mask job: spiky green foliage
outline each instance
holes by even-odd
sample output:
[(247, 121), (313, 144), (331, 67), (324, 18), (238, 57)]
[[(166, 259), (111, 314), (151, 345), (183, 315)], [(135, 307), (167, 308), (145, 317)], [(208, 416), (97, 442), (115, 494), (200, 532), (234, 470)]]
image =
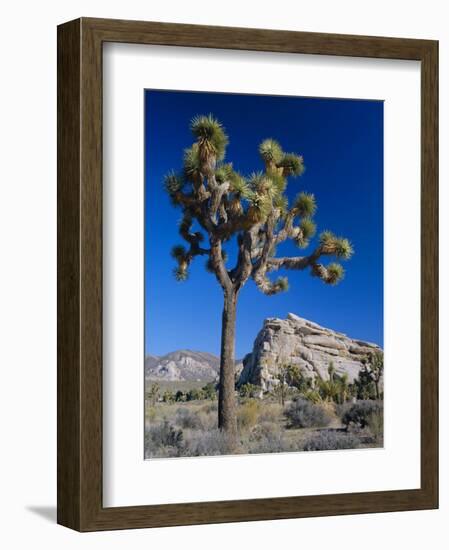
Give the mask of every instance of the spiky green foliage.
[(224, 157), (228, 139), (221, 123), (211, 114), (207, 115), (200, 115), (193, 118), (191, 122), (191, 131), (198, 141), (198, 146), (204, 149), (205, 154), (214, 154), (217, 160), (222, 160)]
[(350, 258), (353, 254), (353, 247), (349, 240), (345, 238), (335, 236), (331, 231), (325, 230), (320, 235), (320, 245), (323, 253), (326, 254), (335, 256), (346, 260)]
[(192, 147), (188, 148), (184, 150), (184, 160), (183, 169), (184, 175), (187, 180), (194, 180), (200, 177), (201, 166), (200, 163), (198, 148), (197, 144), (193, 144)]
[(300, 223), (298, 228), (299, 230), (295, 240), (296, 245), (301, 248), (305, 248), (309, 246), (310, 240), (316, 232), (316, 226), (311, 218), (303, 218)]
[(303, 218), (300, 223), (300, 227), (303, 237), (303, 238), (308, 240), (314, 236), (316, 232), (316, 225), (314, 221), (310, 218)]
[(272, 183), (268, 176), (264, 172), (260, 171), (258, 172), (254, 172), (249, 176), (248, 180), (248, 184), (251, 190), (252, 190), (256, 193), (265, 193), (272, 187)]
[(335, 285), (339, 283), (343, 279), (344, 275), (344, 268), (340, 264), (336, 263), (332, 263), (327, 266), (327, 272), (328, 276), (325, 280), (325, 282), (331, 285)]
[(182, 189), (184, 183), (182, 177), (178, 174), (172, 171), (165, 176), (164, 183), (165, 188), (167, 192), (170, 196), (174, 195)]
[(259, 152), (263, 160), (267, 163), (271, 163), (276, 164), (282, 160), (283, 154), (282, 149), (280, 145), (276, 140), (270, 138), (265, 140), (260, 144), (259, 148)]
[(346, 238), (341, 238), (341, 237), (337, 239), (336, 246), (336, 250), (335, 255), (340, 258), (347, 260), (348, 259), (353, 255), (353, 247), (349, 240)]
[(182, 266), (178, 266), (173, 269), (173, 273), (176, 280), (176, 281), (181, 282), (185, 282), (188, 278), (189, 274), (187, 268), (181, 267)]
[[(328, 284), (335, 284), (343, 278), (344, 272), (340, 264), (335, 263), (325, 267), (316, 260), (322, 255), (345, 259), (350, 258), (353, 252), (352, 246), (348, 239), (336, 236), (327, 230), (320, 234), (318, 247), (307, 263), (301, 258), (284, 259), (276, 264), (276, 251), (278, 243), (292, 237), (300, 248), (308, 247), (316, 232), (316, 226), (313, 219), (316, 209), (314, 194), (302, 192), (297, 195), (290, 210), (286, 192), (288, 177), (301, 175), (305, 169), (302, 156), (292, 153), (284, 153), (279, 143), (273, 139), (266, 139), (259, 145), (259, 152), (265, 164), (264, 171), (253, 172), (247, 179), (235, 171), (232, 164), (223, 162), (228, 139), (221, 123), (212, 114), (196, 116), (191, 123), (191, 130), (196, 139), (192, 146), (184, 151), (183, 174), (169, 173), (165, 181), (166, 188), (174, 203), (184, 209), (179, 229), (181, 236), (189, 243), (190, 248), (175, 246), (171, 253), (178, 264), (175, 270), (177, 280), (187, 279), (190, 264), (196, 255), (207, 255), (206, 268), (216, 274), (218, 267), (211, 262), (208, 250), (199, 245), (203, 238), (203, 232), (191, 233), (194, 220), (211, 237), (210, 223), (214, 224), (214, 239), (218, 234), (223, 244), (236, 235), (242, 247), (244, 234), (257, 224), (257, 229), (248, 242), (252, 243), (249, 257), (253, 263), (251, 275), (261, 290), (269, 295), (288, 289), (288, 280), (282, 276), (272, 283), (268, 276), (270, 271), (284, 267), (288, 269), (302, 269), (309, 267), (312, 275), (319, 277)], [(221, 224), (226, 225), (226, 230), (220, 230)], [(271, 265), (266, 258), (273, 258)], [(210, 215), (206, 210), (213, 207)], [(238, 266), (232, 271), (238, 273)], [(222, 259), (226, 262), (225, 252)]]
[(248, 211), (247, 215), (251, 218), (257, 223), (266, 220), (272, 209), (272, 203), (270, 197), (265, 193), (255, 193), (249, 198), (250, 203), (250, 207)]
[(233, 176), (233, 170), (232, 163), (226, 163), (218, 166), (215, 171), (215, 176), (218, 183), (222, 183), (226, 181), (230, 181)]
[(285, 179), (280, 175), (271, 173), (267, 174), (263, 172), (258, 172), (256, 173), (252, 173), (248, 179), (247, 183), (249, 190), (254, 193), (247, 193), (246, 198), (259, 200), (262, 196), (266, 201), (266, 207), (271, 210), (271, 204), (276, 205), (284, 204), (286, 202), (282, 200), (286, 185)]
[(296, 197), (294, 201), (293, 208), (296, 214), (301, 217), (306, 217), (311, 218), (314, 214), (316, 210), (316, 204), (315, 197), (312, 193), (300, 192)]
[(269, 176), (270, 181), (271, 181), (273, 193), (274, 196), (278, 196), (282, 195), (285, 191), (287, 186), (287, 180), (281, 175), (277, 173), (270, 173)]
[(239, 198), (248, 198), (250, 195), (250, 188), (247, 182), (239, 173), (233, 172), (230, 179), (231, 186), (230, 188), (231, 192), (235, 193)]
[(274, 283), (274, 285), (279, 292), (284, 292), (288, 291), (289, 287), (289, 282), (287, 277), (278, 277)]
[(273, 199), (273, 205), (275, 208), (279, 208), (280, 210), (281, 217), (284, 217), (288, 210), (289, 203), (288, 202), (288, 197), (284, 195), (280, 194), (277, 194)]
[(283, 168), (283, 173), (286, 177), (291, 176), (295, 177), (299, 176), (303, 173), (305, 169), (302, 156), (292, 153), (286, 153), (276, 165)]
[(321, 245), (324, 245), (332, 243), (335, 239), (335, 235), (330, 231), (329, 230), (325, 230), (320, 233), (319, 241)]

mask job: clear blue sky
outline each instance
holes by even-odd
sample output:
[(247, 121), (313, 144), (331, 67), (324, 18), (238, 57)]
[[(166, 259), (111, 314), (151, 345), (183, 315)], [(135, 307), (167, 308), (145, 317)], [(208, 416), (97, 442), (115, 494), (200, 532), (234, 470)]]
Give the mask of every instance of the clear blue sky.
[[(328, 229), (351, 240), (355, 249), (354, 258), (344, 263), (346, 277), (335, 287), (325, 285), (305, 271), (281, 273), (289, 276), (290, 291), (274, 296), (264, 296), (250, 280), (239, 295), (236, 337), (236, 356), (241, 357), (251, 350), (253, 342), (266, 317), (286, 317), (288, 311), (354, 337), (383, 345), (383, 101), (330, 99), (146, 90), (145, 95), (145, 160), (146, 164), (145, 235), (145, 354), (161, 355), (177, 349), (191, 349), (219, 354), (222, 304), (222, 292), (214, 276), (204, 270), (205, 258), (197, 257), (192, 264), (189, 279), (183, 283), (177, 283), (171, 274), (175, 264), (169, 253), (173, 244), (183, 244), (177, 228), (181, 213), (171, 205), (163, 186), (164, 174), (181, 168), (183, 150), (193, 142), (188, 124), (194, 115), (212, 113), (225, 127), (230, 139), (226, 157), (242, 175), (262, 169), (257, 147), (263, 139), (270, 137), (279, 141), (285, 151), (303, 154), (306, 171), (300, 178), (291, 179), (287, 193), (292, 198), (300, 191), (314, 192), (318, 206), (315, 220), (319, 231)], [(303, 255), (310, 250), (301, 250), (291, 243), (284, 243), (277, 254)], [(228, 249), (231, 266), (235, 250), (231, 245)]]

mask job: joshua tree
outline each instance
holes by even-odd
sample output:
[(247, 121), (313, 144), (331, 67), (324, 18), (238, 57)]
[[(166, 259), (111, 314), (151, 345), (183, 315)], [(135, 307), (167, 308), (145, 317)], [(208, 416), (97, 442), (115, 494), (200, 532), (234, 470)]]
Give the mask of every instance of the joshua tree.
[(153, 406), (154, 407), (159, 398), (160, 394), (160, 387), (157, 383), (153, 383), (150, 388), (149, 393), (148, 391), (148, 396), (151, 406)]
[(331, 360), (328, 367), (328, 373), (330, 382), (334, 382), (334, 375), (336, 370), (333, 362)]
[(345, 403), (347, 401), (349, 392), (349, 382), (348, 384), (349, 379), (348, 375), (345, 371), (341, 377), (340, 383), (341, 391), (341, 403)]
[(384, 361), (382, 352), (371, 352), (366, 361), (367, 366), (369, 370), (370, 376), (375, 386), (376, 395), (376, 399), (380, 399), (381, 395), (380, 388), (380, 381), (382, 377), (384, 368)]
[[(260, 291), (267, 295), (273, 295), (288, 289), (288, 279), (281, 276), (273, 281), (268, 275), (279, 270), (307, 270), (327, 284), (334, 285), (342, 279), (344, 271), (340, 263), (322, 264), (320, 259), (332, 257), (347, 259), (352, 255), (352, 247), (349, 241), (328, 231), (321, 233), (318, 244), (309, 255), (290, 257), (276, 257), (276, 246), (291, 238), (299, 248), (306, 248), (317, 230), (312, 218), (316, 209), (314, 195), (300, 192), (290, 206), (286, 193), (288, 178), (302, 175), (304, 169), (303, 158), (297, 154), (284, 152), (278, 142), (268, 138), (259, 145), (264, 169), (245, 178), (233, 169), (233, 165), (224, 161), (228, 139), (222, 124), (211, 115), (194, 117), (190, 124), (195, 141), (192, 146), (184, 151), (183, 167), (180, 173), (171, 172), (166, 176), (165, 185), (173, 204), (181, 209), (182, 215), (179, 231), (187, 246), (180, 245), (173, 247), (172, 254), (177, 263), (174, 273), (178, 281), (187, 279), (190, 264), (198, 256), (207, 257), (206, 268), (215, 275), (223, 291), (224, 303), (222, 319), (218, 421), (219, 428), (225, 431), (231, 446), (236, 445), (237, 435), (234, 364), (236, 305), (239, 292), (251, 277)], [(234, 238), (237, 242), (238, 252), (236, 264), (228, 267), (224, 245)]]
[(283, 408), (285, 404), (285, 398), (287, 393), (288, 387), (288, 366), (282, 365), (278, 370), (276, 375), (276, 379), (278, 383), (275, 385), (274, 390), (275, 395), (279, 398), (279, 401)]
[(168, 390), (167, 390), (163, 393), (162, 398), (163, 402), (166, 403), (173, 403), (175, 400), (175, 395), (172, 391)]

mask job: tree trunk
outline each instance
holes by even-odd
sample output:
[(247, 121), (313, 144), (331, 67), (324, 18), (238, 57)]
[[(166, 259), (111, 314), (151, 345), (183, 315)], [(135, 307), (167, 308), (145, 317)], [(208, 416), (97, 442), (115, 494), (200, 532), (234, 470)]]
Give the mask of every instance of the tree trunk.
[(237, 445), (237, 426), (236, 411), (235, 388), (235, 332), (236, 310), (237, 295), (235, 291), (225, 292), (224, 301), (224, 305), (222, 317), (222, 329), (220, 367), (219, 399), (218, 408), (218, 427), (225, 432), (228, 438), (229, 450), (231, 453)]

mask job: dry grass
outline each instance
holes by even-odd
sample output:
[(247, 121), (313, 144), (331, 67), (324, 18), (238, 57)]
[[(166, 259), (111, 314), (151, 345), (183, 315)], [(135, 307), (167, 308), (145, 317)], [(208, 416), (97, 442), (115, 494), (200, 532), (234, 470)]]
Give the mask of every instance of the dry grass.
[(237, 426), (240, 431), (246, 431), (254, 427), (258, 422), (262, 407), (260, 401), (255, 399), (249, 399), (239, 405), (237, 412)]
[[(239, 398), (237, 410), (239, 445), (232, 454), (292, 452), (333, 448), (337, 449), (381, 446), (383, 426), (380, 418), (373, 418), (372, 424), (366, 429), (367, 437), (349, 437), (342, 429), (342, 425), (333, 404), (322, 404), (322, 413), (331, 422), (328, 428), (319, 428), (313, 425), (309, 427), (294, 427), (284, 414), (292, 405), (291, 401), (282, 406), (272, 399)], [(147, 406), (146, 411), (145, 434), (146, 458), (171, 457), (208, 456), (228, 454), (228, 443), (225, 435), (217, 429), (217, 401), (198, 400), (181, 403), (158, 403), (153, 407)], [(320, 413), (317, 418), (322, 418)]]

